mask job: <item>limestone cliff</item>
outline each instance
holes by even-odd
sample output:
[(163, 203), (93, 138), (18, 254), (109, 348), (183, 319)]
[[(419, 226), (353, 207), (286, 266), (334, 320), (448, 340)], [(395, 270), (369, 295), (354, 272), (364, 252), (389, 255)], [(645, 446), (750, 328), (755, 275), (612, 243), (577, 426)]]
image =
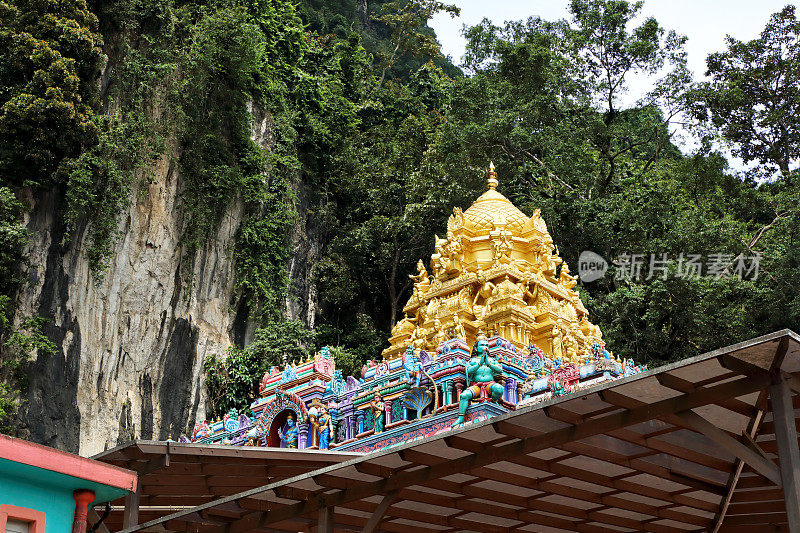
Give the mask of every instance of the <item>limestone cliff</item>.
[[(176, 438), (205, 413), (205, 393), (202, 383), (202, 360), (208, 354), (222, 352), (233, 343), (245, 344), (253, 327), (235, 289), (232, 249), (244, 206), (240, 200), (232, 200), (215, 234), (190, 260), (182, 263), (184, 218), (181, 207), (181, 176), (167, 156), (148, 171), (153, 173), (145, 191), (134, 191), (129, 208), (119, 219), (120, 236), (103, 279), (99, 283), (91, 273), (83, 250), (88, 246), (86, 227), (65, 246), (57, 192), (29, 198), (32, 208), (26, 223), (32, 235), (28, 248), (27, 283), (18, 296), (19, 315), (38, 315), (50, 320), (44, 331), (60, 347), (57, 356), (37, 355), (20, 415), (23, 436), (28, 433), (31, 440), (88, 456), (133, 438), (154, 439)], [(287, 302), (287, 314), (307, 320), (315, 308), (314, 289), (305, 282), (316, 247), (305, 230), (302, 196), (298, 190), (298, 220), (291, 235), (297, 251), (288, 270), (296, 282), (292, 283), (294, 298)], [(254, 110), (253, 138), (263, 146), (270, 145), (270, 118)]]

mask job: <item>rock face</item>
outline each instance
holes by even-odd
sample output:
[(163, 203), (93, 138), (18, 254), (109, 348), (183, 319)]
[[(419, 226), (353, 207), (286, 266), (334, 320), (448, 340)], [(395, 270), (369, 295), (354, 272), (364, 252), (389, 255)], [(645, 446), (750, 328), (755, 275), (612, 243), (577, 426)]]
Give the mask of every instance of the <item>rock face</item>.
[[(19, 415), (23, 430), (33, 441), (84, 455), (92, 455), (133, 438), (154, 439), (176, 438), (205, 416), (205, 393), (201, 366), (206, 355), (223, 352), (233, 344), (246, 345), (255, 327), (235, 286), (233, 256), (234, 240), (243, 215), (243, 201), (232, 200), (213, 237), (187, 262), (180, 241), (185, 223), (181, 206), (181, 179), (178, 171), (166, 157), (151, 169), (152, 176), (145, 194), (134, 190), (129, 208), (119, 219), (120, 236), (102, 281), (92, 276), (84, 250), (88, 245), (86, 227), (67, 246), (63, 245), (63, 225), (56, 192), (29, 199), (32, 207), (26, 223), (32, 235), (28, 247), (27, 283), (18, 296), (18, 316), (42, 316), (50, 322), (43, 330), (60, 350), (54, 357), (39, 353), (32, 369), (27, 394)], [(289, 235), (294, 252), (288, 270), (291, 290), (286, 303), (286, 315), (312, 325), (317, 306), (315, 289), (310, 276), (320, 248), (319, 239), (307, 230), (309, 217), (301, 182), (298, 178), (295, 191), (297, 219)], [(273, 143), (271, 117), (252, 108), (254, 140), (268, 150)]]
[(51, 323), (44, 330), (62, 352), (55, 356), (39, 355), (31, 375), (29, 390), (21, 415), (32, 440), (88, 456), (133, 437), (148, 439), (177, 438), (195, 418), (204, 416), (202, 361), (207, 354), (222, 352), (232, 344), (237, 298), (235, 294), (232, 258), (233, 241), (241, 217), (242, 202), (232, 202), (215, 236), (193, 257), (193, 277), (183, 272), (181, 238), (183, 225), (178, 174), (166, 160), (153, 169), (155, 178), (144, 195), (136, 193), (128, 210), (120, 219), (121, 235), (101, 283), (92, 276), (82, 249), (87, 246), (86, 231), (81, 231), (70, 246), (62, 246), (64, 223), (57, 214), (56, 196), (52, 193), (36, 199), (27, 224), (32, 234), (29, 250), (28, 284), (19, 295), (20, 314), (45, 316)]

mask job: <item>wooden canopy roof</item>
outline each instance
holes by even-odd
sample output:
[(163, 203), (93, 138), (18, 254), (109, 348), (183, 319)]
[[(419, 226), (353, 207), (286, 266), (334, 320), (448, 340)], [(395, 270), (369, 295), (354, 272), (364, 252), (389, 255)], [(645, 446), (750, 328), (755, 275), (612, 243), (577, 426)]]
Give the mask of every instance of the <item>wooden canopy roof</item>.
[[(125, 525), (156, 519), (182, 509), (202, 504), (270, 483), (302, 474), (360, 456), (361, 453), (304, 451), (271, 448), (192, 444), (172, 442), (133, 441), (96, 455), (93, 459), (135, 471), (139, 476), (139, 490), (125, 501), (113, 502), (113, 511), (103, 523), (110, 530), (119, 530)], [(123, 512), (127, 505), (127, 517)]]
[[(204, 503), (125, 530), (134, 531), (238, 532), (261, 531), (374, 531), (579, 532), (792, 531), (800, 531), (800, 455), (795, 424), (800, 390), (800, 336), (785, 330), (617, 381), (558, 398), (442, 434), (361, 456), (242, 492)], [(328, 452), (305, 455), (310, 463)], [(150, 501), (173, 497), (153, 492)]]

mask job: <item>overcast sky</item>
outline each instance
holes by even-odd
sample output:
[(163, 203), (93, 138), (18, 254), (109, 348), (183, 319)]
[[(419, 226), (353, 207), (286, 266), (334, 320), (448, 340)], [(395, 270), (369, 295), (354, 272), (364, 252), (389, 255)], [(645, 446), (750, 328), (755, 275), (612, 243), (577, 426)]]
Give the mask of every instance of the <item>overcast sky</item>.
[[(749, 40), (758, 36), (772, 14), (780, 10), (787, 4), (793, 2), (768, 0), (646, 0), (642, 12), (644, 16), (653, 16), (665, 29), (672, 29), (688, 37), (687, 50), (689, 66), (699, 78), (705, 73), (705, 59), (708, 54), (725, 48), (725, 36), (729, 34), (740, 40)], [(500, 26), (504, 21), (525, 19), (530, 16), (538, 16), (546, 20), (569, 19), (568, 0), (449, 0), (461, 8), (461, 16), (452, 20), (448, 15), (438, 15), (429, 23), (434, 29), (446, 55), (450, 55), (458, 65), (464, 52), (465, 41), (461, 35), (462, 25), (475, 25), (485, 16)]]
[[(689, 68), (694, 72), (695, 79), (705, 79), (705, 58), (710, 53), (726, 49), (725, 38), (727, 34), (739, 40), (746, 41), (757, 37), (767, 23), (770, 16), (792, 2), (783, 0), (650, 0), (644, 3), (642, 17), (653, 16), (666, 30), (673, 30), (688, 37), (686, 48)], [(567, 0), (448, 0), (461, 8), (461, 15), (454, 19), (447, 15), (438, 15), (429, 23), (435, 30), (444, 54), (450, 56), (456, 64), (460, 64), (466, 41), (461, 35), (462, 27), (478, 24), (485, 16), (499, 26), (506, 21), (527, 19), (531, 15), (547, 20), (570, 19)], [(652, 87), (647, 80), (631, 78), (629, 82), (630, 92), (621, 99), (621, 103), (631, 105)], [(674, 139), (685, 151), (695, 143), (679, 132), (680, 136)], [(744, 170), (742, 162), (729, 157), (734, 170)]]

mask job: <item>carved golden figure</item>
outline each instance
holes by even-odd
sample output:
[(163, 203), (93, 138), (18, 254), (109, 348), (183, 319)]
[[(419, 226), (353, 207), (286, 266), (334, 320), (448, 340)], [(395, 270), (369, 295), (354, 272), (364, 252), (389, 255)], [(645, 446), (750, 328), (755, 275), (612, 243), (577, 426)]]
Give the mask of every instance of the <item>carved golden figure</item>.
[(453, 325), (452, 334), (451, 338), (460, 339), (466, 341), (466, 333), (464, 328), (458, 315), (459, 314), (453, 314)]

